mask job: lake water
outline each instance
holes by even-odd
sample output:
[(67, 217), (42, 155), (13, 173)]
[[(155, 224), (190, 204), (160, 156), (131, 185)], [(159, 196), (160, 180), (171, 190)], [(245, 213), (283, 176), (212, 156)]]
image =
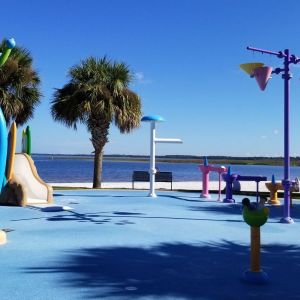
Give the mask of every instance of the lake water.
[[(93, 160), (67, 159), (52, 159), (51, 156), (43, 155), (32, 155), (39, 174), (41, 178), (47, 182), (92, 182), (93, 178)], [(104, 161), (103, 166), (103, 182), (131, 182), (132, 172), (135, 170), (147, 171), (149, 168), (149, 163), (141, 162), (126, 162)], [(160, 171), (169, 171), (173, 173), (173, 181), (201, 181), (201, 174), (198, 168), (199, 164), (185, 163), (187, 164), (177, 163), (157, 163), (157, 166)], [(260, 175), (267, 176), (270, 181), (273, 173), (277, 181), (283, 178), (283, 166), (262, 166), (232, 165), (231, 167), (232, 173), (236, 173), (242, 175)], [(291, 178), (300, 177), (300, 167), (291, 167)], [(215, 173), (210, 173), (210, 180), (217, 180), (219, 176)]]

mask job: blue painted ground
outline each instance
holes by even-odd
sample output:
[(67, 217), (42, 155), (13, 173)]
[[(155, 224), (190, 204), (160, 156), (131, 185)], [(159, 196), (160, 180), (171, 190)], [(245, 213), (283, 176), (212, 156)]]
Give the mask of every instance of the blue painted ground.
[(44, 212), (36, 208), (0, 207), (0, 227), (15, 230), (8, 233), (9, 243), (0, 247), (1, 277), (0, 299), (6, 300), (15, 299), (57, 299), (216, 299), (300, 299), (299, 287), (300, 263), (300, 204), (295, 204), (292, 210), (292, 215), (296, 223), (292, 225), (285, 225), (278, 223), (282, 213), (283, 207), (272, 207), (269, 221), (262, 229), (262, 242), (263, 246), (262, 261), (263, 269), (269, 274), (271, 281), (268, 285), (254, 286), (241, 282), (242, 273), (249, 267), (249, 227), (242, 221), (240, 204), (224, 204), (200, 199), (196, 193), (160, 192), (157, 199), (148, 198), (145, 191), (83, 191), (60, 191), (55, 193), (54, 199), (57, 204), (69, 205), (74, 208), (74, 212)]

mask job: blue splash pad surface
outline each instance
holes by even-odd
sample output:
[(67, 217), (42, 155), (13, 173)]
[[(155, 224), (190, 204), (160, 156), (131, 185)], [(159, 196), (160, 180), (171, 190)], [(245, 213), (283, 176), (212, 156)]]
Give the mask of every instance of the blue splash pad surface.
[[(189, 299), (300, 299), (297, 281), (300, 273), (300, 205), (296, 202), (292, 209), (292, 216), (296, 223), (292, 225), (278, 223), (283, 213), (283, 207), (271, 207), (269, 222), (261, 229), (262, 243), (262, 269), (270, 276), (270, 283), (266, 285), (252, 285), (241, 282), (243, 272), (249, 268), (249, 250), (250, 228), (242, 220), (240, 204), (225, 204), (210, 200), (201, 199), (197, 193), (165, 192), (158, 192), (158, 198), (154, 199), (147, 197), (146, 191), (71, 191), (57, 191), (54, 196), (55, 204), (72, 206), (74, 211), (44, 212), (35, 207), (0, 207), (1, 227), (14, 230), (7, 233), (8, 243), (0, 247), (1, 273), (0, 299)], [(235, 196), (236, 201), (240, 202), (243, 196)]]

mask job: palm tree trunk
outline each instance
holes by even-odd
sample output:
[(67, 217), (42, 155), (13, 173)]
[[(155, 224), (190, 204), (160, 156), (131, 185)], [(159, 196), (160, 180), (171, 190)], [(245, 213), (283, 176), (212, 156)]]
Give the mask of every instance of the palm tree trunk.
[(95, 149), (94, 160), (94, 165), (93, 182), (93, 188), (101, 188), (102, 178), (102, 170), (103, 154), (103, 150), (97, 149), (96, 151)]
[(110, 123), (103, 116), (91, 116), (88, 123), (88, 126), (92, 136), (91, 139), (94, 149), (94, 165), (93, 184), (93, 188), (101, 188), (102, 176), (102, 166), (104, 147), (108, 140), (108, 136)]

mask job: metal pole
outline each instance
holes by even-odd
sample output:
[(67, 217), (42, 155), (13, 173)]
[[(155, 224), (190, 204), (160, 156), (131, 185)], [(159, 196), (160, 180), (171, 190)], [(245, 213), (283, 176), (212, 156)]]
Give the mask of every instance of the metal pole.
[(263, 49), (256, 48), (248, 46), (248, 47), (245, 48), (248, 50), (255, 51), (257, 52), (264, 53), (277, 56), (280, 57), (284, 57), (285, 54), (284, 54), (280, 51), (277, 52)]
[(149, 171), (150, 179), (150, 189), (149, 196), (154, 198), (158, 196), (155, 193), (155, 175), (156, 171), (155, 164), (155, 121), (151, 121), (150, 132), (150, 167)]
[(276, 74), (283, 72), (282, 78), (284, 79), (284, 178), (282, 182), (284, 189), (284, 215), (280, 222), (285, 223), (294, 223), (293, 219), (290, 216), (290, 204), (291, 200), (290, 191), (291, 184), (290, 179), (290, 160), (289, 141), (290, 143), (289, 134), (289, 112), (290, 108), (289, 97), (289, 81), (292, 77), (289, 71), (289, 64), (292, 63), (296, 64), (300, 62), (299, 58), (294, 55), (290, 55), (289, 49), (285, 49), (282, 53), (282, 51), (277, 52), (261, 49), (251, 47), (247, 47), (247, 51), (248, 50), (275, 55), (279, 58), (284, 58), (284, 68), (282, 69), (278, 68), (278, 72), (275, 71)]
[(156, 193), (155, 192), (155, 176), (156, 172), (155, 161), (155, 153), (156, 143), (181, 143), (183, 142), (179, 139), (175, 139), (157, 138), (156, 137), (155, 123), (164, 121), (164, 118), (158, 115), (154, 115), (150, 116), (146, 116), (142, 117), (141, 121), (144, 122), (150, 122), (150, 160), (149, 175), (150, 187), (148, 196), (153, 198), (157, 197)]
[(284, 72), (282, 76), (284, 80), (284, 178), (283, 182), (284, 190), (284, 216), (281, 220), (282, 223), (292, 223), (294, 222), (290, 215), (290, 162), (289, 141), (290, 143), (289, 136), (289, 112), (290, 108), (289, 97), (289, 81), (292, 76), (289, 71), (289, 67), (290, 59), (289, 51), (287, 48), (284, 52), (285, 55), (284, 60)]
[(221, 174), (219, 171), (218, 175), (219, 173), (219, 182), (218, 189), (219, 187), (218, 196), (218, 201), (220, 201), (221, 197)]

